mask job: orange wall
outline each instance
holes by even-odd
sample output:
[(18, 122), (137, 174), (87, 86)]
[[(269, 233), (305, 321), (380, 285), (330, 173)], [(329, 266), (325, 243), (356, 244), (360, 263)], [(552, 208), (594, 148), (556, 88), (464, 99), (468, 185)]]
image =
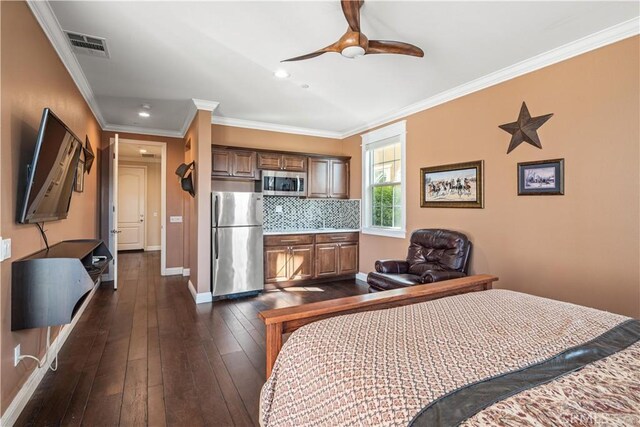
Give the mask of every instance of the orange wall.
[[(407, 117), (407, 214), (408, 230), (431, 227), (449, 228), (466, 232), (474, 243), (471, 268), (473, 272), (485, 272), (500, 276), (500, 287), (571, 302), (636, 317), (640, 317), (640, 220), (639, 127), (640, 37), (634, 37)], [(450, 209), (420, 208), (420, 167), (481, 159), (485, 160), (485, 209)], [(516, 163), (521, 162), (565, 157), (565, 196), (517, 196)], [(543, 147), (542, 151), (524, 143), (507, 156), (506, 150), (511, 137), (497, 126), (515, 120), (524, 99), (532, 115), (555, 114), (539, 131)], [(361, 235), (360, 271), (371, 271), (377, 258), (405, 258), (408, 240)], [(361, 193), (361, 137), (355, 136), (345, 140), (345, 154), (352, 156), (351, 195), (358, 198)]]
[[(11, 313), (11, 262), (45, 248), (35, 225), (16, 225), (17, 189), (24, 184), (24, 168), (32, 153), (43, 108), (50, 107), (83, 141), (87, 134), (96, 152), (101, 144), (101, 130), (92, 113), (25, 2), (1, 2), (1, 48), (2, 53), (1, 76), (2, 95), (1, 102), (1, 189), (0, 227), (3, 238), (12, 238), (12, 258), (2, 263), (0, 286), (1, 304), (1, 409), (3, 413), (36, 365), (30, 361), (20, 363), (18, 367), (13, 367), (13, 348), (19, 343), (23, 354), (43, 355), (46, 329), (36, 329), (14, 332), (10, 331)], [(98, 237), (99, 212), (98, 173), (97, 161), (89, 175), (85, 175), (85, 188), (83, 193), (72, 193), (69, 217), (65, 220), (46, 223), (45, 228), (51, 244), (68, 239)], [(54, 335), (58, 333), (58, 328), (54, 328)]]
[(274, 150), (311, 153), (339, 155), (343, 155), (342, 141), (335, 139), (283, 133), (241, 128), (219, 125), (212, 125), (212, 143), (218, 145), (223, 145)]
[[(175, 242), (182, 242), (185, 228), (184, 223), (169, 223), (169, 216), (183, 216), (184, 221), (184, 202), (183, 204), (184, 193), (181, 189), (178, 178), (174, 173), (177, 168), (184, 160), (184, 140), (181, 138), (177, 138), (117, 132), (120, 139), (126, 139), (158, 142), (165, 143), (167, 148), (166, 181), (166, 200), (167, 204), (166, 219), (167, 241), (167, 249), (166, 268), (179, 267), (187, 266), (183, 264), (183, 248), (182, 244), (175, 244)], [(103, 212), (102, 224), (101, 228), (102, 232), (102, 238), (106, 240), (108, 237), (108, 219), (107, 212)], [(103, 132), (102, 145), (106, 150), (108, 147), (110, 139), (115, 137), (115, 132), (108, 132)], [(104, 156), (106, 160), (103, 167), (108, 167), (108, 156)]]
[(188, 211), (188, 221), (189, 235), (185, 242), (188, 248), (190, 275), (190, 280), (197, 293), (209, 293), (211, 286), (210, 276), (211, 252), (211, 111), (198, 110), (185, 136), (185, 141), (190, 141), (191, 149), (185, 153), (185, 162), (195, 160), (196, 169), (193, 173), (194, 185), (196, 194), (194, 198), (187, 197)]

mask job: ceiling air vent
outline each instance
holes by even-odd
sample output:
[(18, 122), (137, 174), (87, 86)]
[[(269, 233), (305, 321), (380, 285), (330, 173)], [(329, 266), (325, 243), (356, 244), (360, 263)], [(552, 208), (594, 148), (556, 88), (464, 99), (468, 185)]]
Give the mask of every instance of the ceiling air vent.
[(144, 158), (155, 158), (155, 154), (147, 153), (143, 153), (140, 155)]
[(106, 39), (82, 34), (65, 31), (66, 34), (74, 52), (88, 55), (108, 58), (110, 57), (106, 43)]

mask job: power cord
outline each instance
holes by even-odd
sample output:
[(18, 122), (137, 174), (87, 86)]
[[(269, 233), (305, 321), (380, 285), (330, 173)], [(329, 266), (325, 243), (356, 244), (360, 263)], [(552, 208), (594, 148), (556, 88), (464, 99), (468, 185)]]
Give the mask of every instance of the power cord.
[[(42, 360), (34, 356), (30, 355), (22, 355), (18, 357), (18, 362), (27, 359), (31, 359), (37, 362), (39, 368), (45, 367), (48, 357), (49, 350), (51, 347), (50, 339), (51, 333), (51, 328), (50, 325), (47, 329), (47, 344), (44, 358)], [(54, 360), (49, 368), (53, 371), (56, 371), (58, 367), (58, 354), (57, 343), (54, 352), (55, 356)]]
[(47, 251), (49, 250), (49, 246), (48, 241), (45, 230), (44, 229), (44, 223), (41, 224), (36, 222), (37, 223), (35, 223), (39, 230), (42, 238), (45, 244)]

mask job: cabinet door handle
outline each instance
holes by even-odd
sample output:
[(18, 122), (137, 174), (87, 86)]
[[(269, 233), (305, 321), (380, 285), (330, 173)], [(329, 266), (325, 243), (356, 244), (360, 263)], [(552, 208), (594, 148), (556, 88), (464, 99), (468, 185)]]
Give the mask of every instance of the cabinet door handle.
[(289, 239), (285, 240), (281, 240), (282, 243), (294, 243), (298, 241), (297, 239)]

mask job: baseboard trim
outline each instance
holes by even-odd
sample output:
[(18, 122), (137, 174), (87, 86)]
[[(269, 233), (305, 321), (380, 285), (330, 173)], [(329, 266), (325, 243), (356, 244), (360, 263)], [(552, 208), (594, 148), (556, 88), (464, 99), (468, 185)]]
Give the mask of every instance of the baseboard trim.
[(47, 372), (56, 355), (55, 351), (59, 352), (82, 315), (88, 304), (91, 300), (101, 282), (99, 281), (85, 300), (72, 320), (72, 322), (62, 327), (58, 335), (53, 341), (46, 354), (46, 364), (39, 368), (36, 367), (22, 386), (0, 419), (0, 426), (13, 426)]
[(181, 275), (183, 274), (183, 267), (172, 267), (170, 268), (166, 268), (161, 272), (162, 276)]
[(366, 283), (367, 281), (367, 273), (359, 272), (356, 275), (356, 280), (361, 282)]
[(161, 246), (159, 245), (152, 245), (154, 246), (149, 246), (145, 247), (145, 251), (159, 251), (161, 250)]
[(185, 277), (190, 276), (190, 268), (183, 268), (182, 275)]
[(195, 287), (191, 281), (190, 279), (188, 282), (189, 291), (191, 292), (192, 296), (193, 297), (196, 304), (200, 304), (212, 302), (212, 294), (209, 292), (201, 293), (197, 293)]

